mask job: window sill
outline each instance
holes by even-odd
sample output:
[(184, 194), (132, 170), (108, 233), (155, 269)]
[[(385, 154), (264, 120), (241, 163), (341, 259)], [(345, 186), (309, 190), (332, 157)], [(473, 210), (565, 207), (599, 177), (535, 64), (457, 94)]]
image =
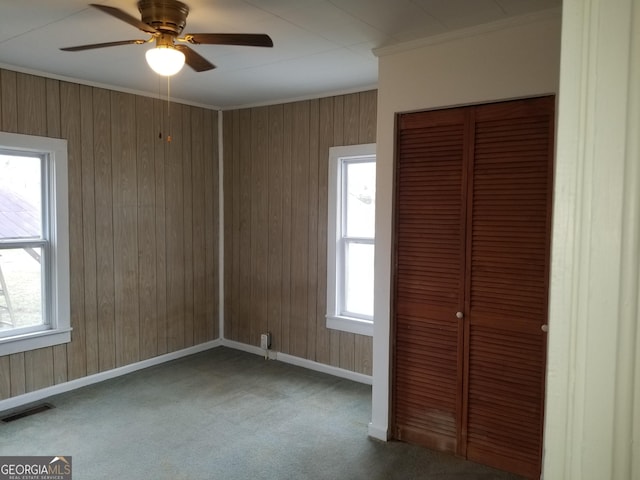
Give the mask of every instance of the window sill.
[(8, 355), (66, 343), (69, 343), (71, 339), (71, 328), (65, 329), (46, 330), (12, 337), (0, 338), (0, 356)]
[(373, 336), (373, 321), (359, 319), (350, 317), (338, 316), (327, 316), (327, 322), (326, 324), (327, 328), (357, 334), (368, 336)]

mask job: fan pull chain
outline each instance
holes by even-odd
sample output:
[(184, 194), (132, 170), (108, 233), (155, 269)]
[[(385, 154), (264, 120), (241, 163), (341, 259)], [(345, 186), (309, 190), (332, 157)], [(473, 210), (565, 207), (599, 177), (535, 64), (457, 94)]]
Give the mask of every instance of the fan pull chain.
[(171, 133), (171, 128), (170, 105), (170, 100), (171, 96), (170, 83), (171, 76), (167, 76), (167, 120), (169, 132), (167, 135), (167, 142), (171, 144), (172, 138), (170, 131)]
[[(164, 124), (164, 115), (163, 117), (161, 110), (160, 112), (160, 128), (158, 136), (159, 140), (162, 140), (163, 136)], [(158, 76), (158, 84), (157, 88), (158, 94), (158, 99), (161, 100), (161, 78), (162, 77)]]
[[(161, 125), (158, 137), (161, 141), (163, 137), (163, 131), (166, 123), (169, 133), (171, 129), (170, 106), (170, 101), (171, 103), (170, 97), (171, 93), (170, 92), (170, 76), (167, 76), (167, 109), (166, 122), (164, 116), (161, 115)], [(172, 139), (171, 133), (166, 134), (167, 143), (171, 143)], [(158, 95), (160, 98), (160, 89), (158, 85)], [(160, 84), (160, 78), (159, 80), (159, 86)]]

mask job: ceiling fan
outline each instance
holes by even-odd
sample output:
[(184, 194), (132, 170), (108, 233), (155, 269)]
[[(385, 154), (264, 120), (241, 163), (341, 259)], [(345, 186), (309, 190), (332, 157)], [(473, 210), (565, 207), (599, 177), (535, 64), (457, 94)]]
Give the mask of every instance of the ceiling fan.
[(185, 63), (197, 72), (207, 71), (216, 67), (186, 44), (231, 45), (265, 47), (273, 47), (272, 39), (265, 34), (225, 33), (196, 33), (180, 36), (185, 26), (189, 10), (188, 6), (177, 0), (139, 0), (137, 5), (141, 15), (141, 21), (118, 8), (97, 4), (89, 4), (93, 7), (133, 26), (152, 36), (148, 39), (125, 40), (60, 48), (61, 50), (73, 52), (101, 48), (131, 44), (142, 44), (155, 42), (155, 48), (148, 50), (146, 55), (147, 61), (152, 69), (161, 75), (169, 76), (178, 72)]

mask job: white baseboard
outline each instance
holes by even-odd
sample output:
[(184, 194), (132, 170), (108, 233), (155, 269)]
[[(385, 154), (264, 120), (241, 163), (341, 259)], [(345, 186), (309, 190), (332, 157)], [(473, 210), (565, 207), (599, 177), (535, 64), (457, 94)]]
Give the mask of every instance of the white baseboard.
[[(222, 346), (234, 349), (261, 356), (265, 357), (265, 351), (260, 347), (242, 343), (227, 339), (221, 339), (221, 344)], [(274, 359), (270, 354), (269, 356), (270, 359)]]
[(214, 348), (221, 345), (221, 340), (217, 339), (212, 341), (138, 362), (81, 378), (13, 397), (0, 401), (0, 412), (7, 411), (32, 403), (42, 400), (42, 399), (120, 376), (139, 370)]
[(340, 368), (320, 363), (294, 356), (278, 352), (277, 355), (277, 360), (287, 363), (332, 375), (368, 385), (372, 385), (372, 377), (368, 375), (363, 374)]
[[(275, 360), (320, 372), (343, 378), (368, 385), (372, 385), (372, 376), (367, 375), (305, 359), (276, 351), (268, 350), (269, 359)], [(222, 345), (231, 348), (262, 356), (265, 356), (265, 351), (259, 347), (238, 342), (226, 339), (222, 339)]]
[(389, 432), (386, 426), (382, 427), (373, 425), (373, 423), (369, 423), (368, 428), (368, 435), (373, 438), (383, 441), (388, 441), (389, 437)]
[[(0, 401), (0, 412), (9, 411), (41, 400), (45, 398), (117, 377), (139, 370), (214, 348), (223, 346), (265, 357), (265, 351), (259, 347), (225, 339), (217, 339), (212, 341), (131, 364), (48, 387), (21, 395), (16, 396)], [(275, 360), (369, 385), (372, 385), (372, 377), (370, 376), (275, 351), (268, 350), (268, 359)], [(369, 436), (382, 439), (382, 432), (369, 425)]]

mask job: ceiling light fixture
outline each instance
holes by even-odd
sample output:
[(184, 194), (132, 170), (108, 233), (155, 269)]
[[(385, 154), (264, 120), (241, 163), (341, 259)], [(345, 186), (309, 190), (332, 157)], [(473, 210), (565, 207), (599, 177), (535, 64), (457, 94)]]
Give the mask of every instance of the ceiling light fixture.
[(151, 69), (158, 74), (164, 76), (172, 76), (179, 72), (182, 68), (185, 62), (185, 57), (184, 53), (178, 50), (173, 45), (159, 45), (155, 48), (149, 49), (146, 53), (146, 60)]

